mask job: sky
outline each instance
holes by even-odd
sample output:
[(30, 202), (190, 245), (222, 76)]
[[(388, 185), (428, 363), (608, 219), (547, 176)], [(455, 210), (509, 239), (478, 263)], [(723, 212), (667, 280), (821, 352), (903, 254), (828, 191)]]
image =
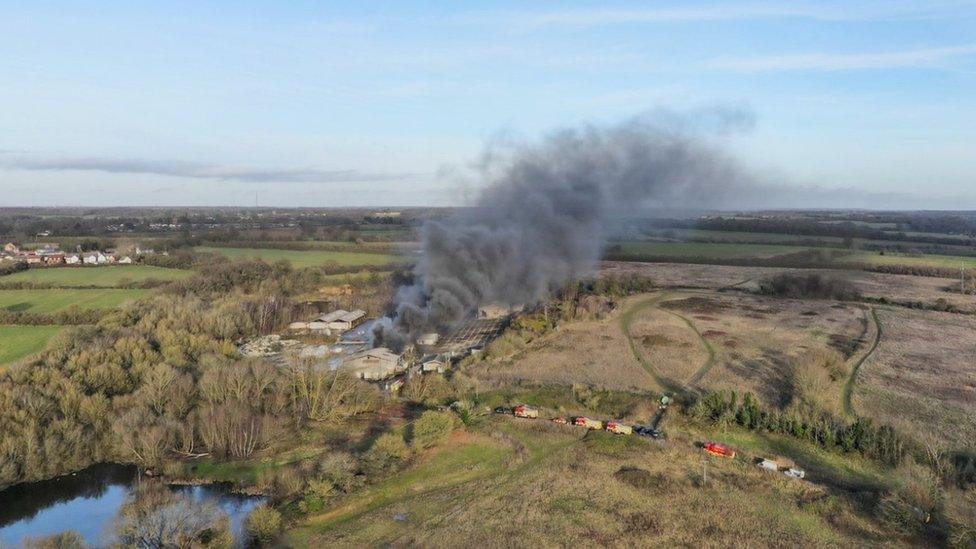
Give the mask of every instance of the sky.
[(231, 206), (379, 206), (460, 205), (469, 203), (481, 182), (467, 175), (489, 143), (531, 141), (564, 127), (613, 124), (652, 112), (697, 118), (703, 112), (736, 112), (749, 121), (730, 131), (702, 128), (704, 137), (783, 190), (772, 206), (976, 209), (976, 1), (782, 2), (186, 2), (0, 2), (0, 206), (226, 205)]

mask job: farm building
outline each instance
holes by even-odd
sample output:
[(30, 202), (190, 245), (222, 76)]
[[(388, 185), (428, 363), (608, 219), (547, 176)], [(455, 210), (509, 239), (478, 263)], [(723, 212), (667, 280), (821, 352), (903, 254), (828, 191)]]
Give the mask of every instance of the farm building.
[(340, 309), (317, 318), (315, 322), (324, 323), (328, 329), (339, 332), (343, 332), (353, 328), (362, 322), (366, 315), (365, 311), (359, 309), (352, 311), (347, 311)]
[(342, 367), (362, 379), (372, 381), (386, 379), (406, 370), (402, 356), (395, 353), (386, 348), (380, 347), (362, 351), (351, 356), (343, 362)]
[(429, 355), (424, 357), (420, 360), (421, 370), (424, 373), (444, 373), (447, 369), (449, 365), (447, 361), (436, 355)]
[(514, 313), (521, 311), (523, 307), (520, 304), (519, 306), (494, 303), (485, 305), (478, 307), (478, 319), (497, 319), (506, 317)]
[(332, 335), (332, 331), (328, 328), (328, 323), (315, 320), (307, 322), (293, 322), (288, 325), (288, 330), (297, 333), (312, 333), (320, 335), (328, 336)]
[(417, 345), (427, 346), (431, 346), (436, 345), (438, 341), (440, 336), (436, 333), (426, 333), (421, 335), (417, 340)]

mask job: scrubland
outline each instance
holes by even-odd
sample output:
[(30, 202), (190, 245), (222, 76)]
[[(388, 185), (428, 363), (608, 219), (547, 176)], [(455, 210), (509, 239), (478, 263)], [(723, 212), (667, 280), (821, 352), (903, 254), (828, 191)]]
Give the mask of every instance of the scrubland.
[[(327, 513), (307, 519), (289, 534), (288, 541), (297, 546), (353, 546), (374, 545), (457, 547), (484, 546), (607, 546), (618, 547), (678, 545), (806, 546), (865, 545), (886, 540), (897, 546), (899, 542), (886, 537), (882, 526), (857, 503), (829, 488), (758, 469), (745, 456), (732, 460), (701, 456), (692, 445), (658, 443), (600, 432), (585, 433), (575, 428), (500, 417), (480, 426), (476, 435), (433, 453), (412, 469), (338, 505)], [(835, 457), (822, 465), (825, 475), (863, 476), (873, 480), (877, 474), (870, 465)], [(775, 442), (751, 440), (754, 449), (766, 452)]]
[(884, 334), (877, 350), (861, 367), (854, 395), (854, 407), (857, 412), (890, 424), (940, 446), (972, 446), (976, 435), (976, 325), (974, 317), (938, 312), (888, 308), (877, 310)]

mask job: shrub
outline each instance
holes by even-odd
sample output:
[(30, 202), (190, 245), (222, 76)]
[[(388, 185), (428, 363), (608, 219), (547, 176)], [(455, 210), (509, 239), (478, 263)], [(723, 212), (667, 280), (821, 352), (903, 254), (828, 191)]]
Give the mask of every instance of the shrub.
[(448, 438), (455, 427), (455, 419), (454, 415), (448, 412), (432, 411), (425, 412), (414, 422), (411, 434), (411, 442), (415, 448), (429, 448), (440, 444)]
[(24, 547), (27, 549), (86, 549), (88, 546), (80, 535), (74, 531), (66, 531), (61, 533), (43, 537), (28, 539), (24, 540)]
[(830, 277), (815, 273), (810, 274), (788, 273), (782, 273), (761, 282), (759, 292), (768, 295), (789, 298), (803, 298), (849, 300), (855, 300), (860, 299), (861, 295), (858, 289), (849, 281), (834, 277)]
[(378, 437), (362, 459), (362, 467), (369, 477), (379, 476), (398, 466), (409, 456), (409, 449), (401, 436), (395, 433), (386, 433)]
[(613, 474), (615, 479), (630, 485), (639, 490), (657, 490), (669, 487), (671, 483), (670, 478), (663, 473), (651, 473), (647, 470), (635, 467), (623, 467)]
[(944, 494), (934, 473), (910, 459), (893, 472), (896, 483), (895, 489), (884, 495), (879, 503), (879, 515), (892, 528), (905, 532), (918, 532), (923, 530), (928, 524), (940, 522), (944, 503)]
[(329, 483), (336, 492), (349, 493), (362, 485), (362, 475), (357, 475), (358, 464), (352, 456), (342, 453), (330, 453), (320, 460), (316, 467), (316, 471), (320, 481)]
[(262, 545), (267, 545), (273, 542), (275, 538), (279, 535), (282, 529), (282, 517), (279, 511), (265, 504), (254, 509), (247, 517), (245, 523), (245, 530), (249, 538), (256, 543)]
[(273, 497), (277, 499), (285, 499), (296, 495), (300, 493), (304, 490), (305, 484), (304, 480), (298, 472), (291, 468), (285, 468), (277, 470), (273, 470), (269, 472), (262, 472), (258, 482), (258, 486)]

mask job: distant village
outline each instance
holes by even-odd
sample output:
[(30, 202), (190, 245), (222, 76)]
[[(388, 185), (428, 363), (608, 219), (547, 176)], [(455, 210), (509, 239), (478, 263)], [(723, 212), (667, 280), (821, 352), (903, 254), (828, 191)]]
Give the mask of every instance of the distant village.
[(121, 265), (132, 264), (134, 256), (155, 254), (154, 249), (137, 247), (132, 255), (119, 254), (112, 250), (96, 250), (81, 252), (64, 252), (58, 244), (49, 243), (35, 244), (29, 249), (22, 249), (14, 243), (6, 243), (0, 253), (0, 261), (25, 263), (31, 267), (100, 266), (119, 264)]

